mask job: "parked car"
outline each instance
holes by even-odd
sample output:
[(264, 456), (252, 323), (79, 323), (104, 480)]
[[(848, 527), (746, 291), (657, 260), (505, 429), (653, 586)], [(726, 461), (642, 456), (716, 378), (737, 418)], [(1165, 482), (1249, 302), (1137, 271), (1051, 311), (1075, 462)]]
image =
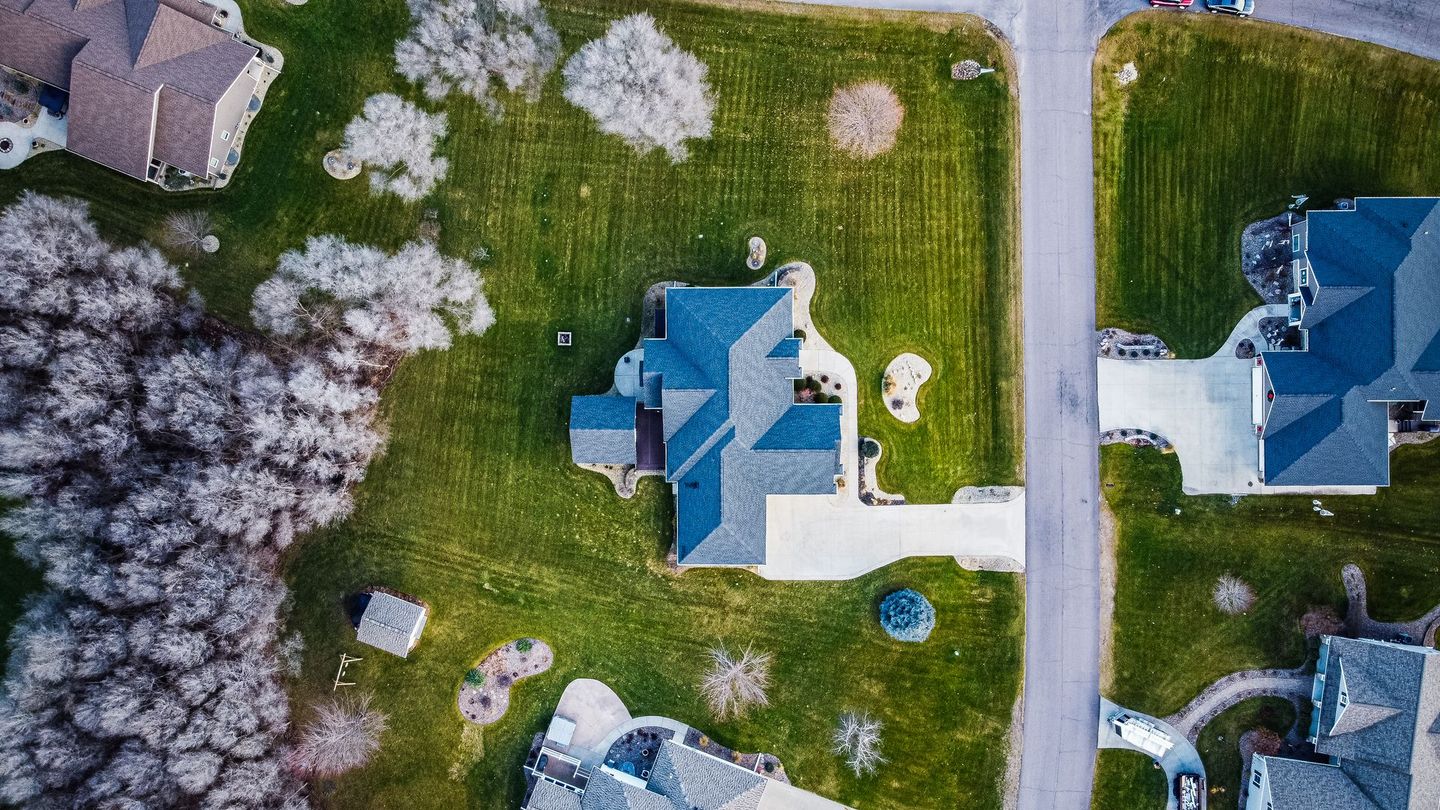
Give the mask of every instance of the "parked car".
[(1151, 6), (1156, 7), (1167, 7), (1188, 8), (1192, 6), (1195, 0), (1149, 0)]
[(1255, 0), (1206, 0), (1206, 6), (1210, 13), (1226, 13), (1241, 17), (1247, 17), (1254, 13)]

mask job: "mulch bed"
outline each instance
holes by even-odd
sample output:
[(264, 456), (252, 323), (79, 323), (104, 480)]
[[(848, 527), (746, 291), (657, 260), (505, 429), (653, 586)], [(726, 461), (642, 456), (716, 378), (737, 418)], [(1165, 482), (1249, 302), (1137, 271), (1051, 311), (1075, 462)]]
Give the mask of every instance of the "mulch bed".
[(484, 675), (484, 682), (477, 687), (467, 682), (462, 685), (458, 699), (459, 710), (467, 720), (480, 725), (492, 724), (502, 718), (508, 708), (511, 688), (516, 681), (545, 672), (553, 664), (553, 651), (544, 641), (529, 639), (531, 648), (523, 652), (516, 646), (521, 640), (511, 641), (488, 655), (476, 668)]

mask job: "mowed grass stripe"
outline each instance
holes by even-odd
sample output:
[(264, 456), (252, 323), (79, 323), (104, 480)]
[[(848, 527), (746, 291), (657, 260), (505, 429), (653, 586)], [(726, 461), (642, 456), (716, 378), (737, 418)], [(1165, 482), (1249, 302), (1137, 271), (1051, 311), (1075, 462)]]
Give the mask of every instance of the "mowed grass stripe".
[[(1292, 194), (1309, 194), (1312, 206), (1327, 206), (1336, 196), (1440, 194), (1440, 152), (1434, 150), (1440, 118), (1440, 66), (1418, 58), (1347, 40), (1251, 21), (1244, 25), (1200, 15), (1139, 14), (1124, 21), (1104, 40), (1095, 67), (1096, 100), (1098, 323), (1159, 334), (1184, 358), (1211, 354), (1243, 313), (1261, 302), (1240, 274), (1239, 237), (1246, 223), (1284, 211)], [(1141, 77), (1123, 88), (1112, 77), (1123, 63), (1135, 61)]]

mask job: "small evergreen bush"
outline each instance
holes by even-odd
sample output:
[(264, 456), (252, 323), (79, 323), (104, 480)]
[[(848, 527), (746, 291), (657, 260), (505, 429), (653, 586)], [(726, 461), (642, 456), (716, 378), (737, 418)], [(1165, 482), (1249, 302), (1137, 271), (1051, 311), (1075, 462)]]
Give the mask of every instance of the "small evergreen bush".
[(933, 607), (923, 595), (911, 589), (904, 589), (892, 593), (885, 597), (880, 606), (880, 621), (886, 632), (894, 639), (906, 642), (922, 642), (928, 638), (935, 626), (935, 612)]
[(872, 459), (879, 456), (881, 449), (879, 443), (872, 439), (867, 438), (861, 442), (860, 451), (861, 456), (867, 459)]
[(469, 670), (465, 676), (464, 680), (466, 684), (477, 688), (484, 685), (486, 678), (485, 673), (477, 667)]
[(515, 647), (518, 652), (525, 653), (530, 651), (533, 647), (533, 640), (528, 638), (523, 638), (515, 642)]

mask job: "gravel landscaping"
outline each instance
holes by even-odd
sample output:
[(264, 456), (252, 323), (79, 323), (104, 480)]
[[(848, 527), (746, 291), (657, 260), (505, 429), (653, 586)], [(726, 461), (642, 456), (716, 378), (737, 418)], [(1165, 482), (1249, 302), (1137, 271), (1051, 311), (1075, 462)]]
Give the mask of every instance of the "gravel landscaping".
[(476, 667), (468, 673), (459, 693), (458, 703), (461, 713), (471, 722), (481, 725), (496, 723), (509, 708), (511, 688), (516, 681), (545, 672), (553, 664), (553, 652), (545, 642), (533, 639), (520, 639), (508, 643), (491, 653)]

